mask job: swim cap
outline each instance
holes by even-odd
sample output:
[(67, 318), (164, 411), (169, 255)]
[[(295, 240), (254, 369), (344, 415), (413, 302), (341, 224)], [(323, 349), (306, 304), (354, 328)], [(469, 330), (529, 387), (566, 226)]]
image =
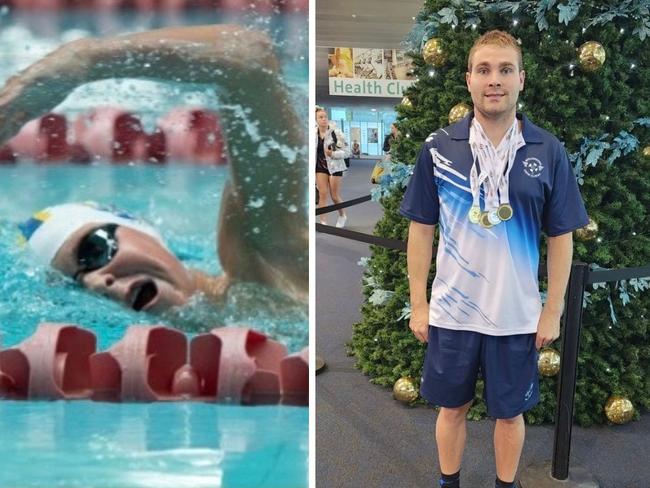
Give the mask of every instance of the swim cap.
[(24, 239), (43, 263), (50, 264), (61, 247), (71, 235), (83, 226), (90, 223), (104, 224), (111, 223), (131, 228), (152, 236), (164, 245), (162, 238), (158, 232), (151, 224), (128, 213), (111, 207), (101, 206), (94, 202), (85, 202), (83, 203), (70, 203), (49, 207), (36, 213), (26, 221), (18, 225)]

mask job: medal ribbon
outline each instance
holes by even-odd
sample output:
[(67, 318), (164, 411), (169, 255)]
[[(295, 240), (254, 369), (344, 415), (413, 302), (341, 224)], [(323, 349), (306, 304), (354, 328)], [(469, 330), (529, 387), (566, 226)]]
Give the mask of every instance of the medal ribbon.
[(485, 133), (479, 122), (473, 117), (471, 124), (469, 142), (474, 160), (470, 173), (470, 183), (474, 206), (480, 206), (480, 188), (482, 184), (484, 191), (485, 210), (489, 212), (497, 209), (500, 204), (509, 204), (509, 174), (513, 166), (517, 150), (526, 143), (518, 129), (518, 122), (516, 118), (496, 149)]

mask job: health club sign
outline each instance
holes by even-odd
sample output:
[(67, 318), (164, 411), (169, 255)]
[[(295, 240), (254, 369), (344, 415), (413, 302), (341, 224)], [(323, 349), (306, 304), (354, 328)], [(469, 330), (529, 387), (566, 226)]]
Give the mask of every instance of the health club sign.
[(380, 97), (391, 97), (402, 98), (404, 90), (415, 82), (411, 61), (404, 51), (392, 49), (343, 48), (329, 48), (328, 55), (329, 95)]

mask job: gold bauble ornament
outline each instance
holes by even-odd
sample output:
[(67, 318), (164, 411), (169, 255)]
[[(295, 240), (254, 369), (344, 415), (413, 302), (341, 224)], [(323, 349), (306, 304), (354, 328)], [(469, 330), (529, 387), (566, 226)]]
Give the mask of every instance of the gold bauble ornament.
[(618, 424), (624, 424), (630, 421), (634, 414), (634, 407), (631, 401), (626, 397), (614, 395), (609, 398), (606, 403), (604, 409), (606, 416), (610, 422)]
[(461, 102), (453, 107), (452, 108), (449, 113), (449, 123), (452, 124), (457, 122), (464, 118), (467, 114), (471, 112), (472, 108), (466, 104)]
[(402, 99), (400, 104), (405, 107), (412, 108), (413, 105), (410, 99), (406, 96), (405, 95)]
[(603, 66), (606, 58), (606, 53), (604, 47), (599, 43), (595, 41), (588, 41), (578, 48), (579, 63), (584, 70), (590, 72), (595, 72)]
[(395, 382), (393, 389), (393, 395), (395, 399), (401, 402), (408, 403), (415, 401), (418, 397), (418, 391), (416, 387), (414, 379), (410, 377), (402, 377)]
[(538, 364), (538, 369), (539, 373), (546, 377), (550, 377), (554, 376), (559, 372), (560, 368), (560, 354), (555, 349), (549, 348), (545, 348), (539, 353)]
[(433, 65), (435, 67), (441, 67), (445, 63), (447, 59), (447, 55), (443, 48), (441, 39), (437, 38), (432, 38), (427, 41), (424, 46), (422, 51), (423, 57), (426, 63)]
[(576, 238), (581, 241), (586, 241), (595, 239), (597, 237), (599, 229), (598, 225), (593, 219), (589, 218), (589, 223), (585, 226), (576, 230), (575, 233)]
[(645, 146), (642, 151), (643, 156), (647, 159), (650, 159), (650, 145), (646, 146)]

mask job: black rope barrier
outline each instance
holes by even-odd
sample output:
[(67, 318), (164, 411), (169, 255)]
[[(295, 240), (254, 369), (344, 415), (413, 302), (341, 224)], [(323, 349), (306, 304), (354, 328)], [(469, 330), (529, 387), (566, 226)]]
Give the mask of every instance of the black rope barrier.
[(401, 240), (384, 238), (343, 228), (338, 228), (323, 224), (317, 223), (316, 226), (316, 231), (327, 234), (334, 235), (357, 241), (380, 246), (401, 251), (406, 251), (407, 243)]
[(612, 282), (644, 277), (650, 277), (650, 265), (646, 266), (630, 268), (610, 269), (595, 269), (590, 271), (587, 276), (585, 284), (590, 284), (606, 282)]
[(362, 197), (325, 207), (317, 208), (316, 215), (319, 215), (355, 205), (366, 202), (371, 200), (371, 195), (367, 195)]

